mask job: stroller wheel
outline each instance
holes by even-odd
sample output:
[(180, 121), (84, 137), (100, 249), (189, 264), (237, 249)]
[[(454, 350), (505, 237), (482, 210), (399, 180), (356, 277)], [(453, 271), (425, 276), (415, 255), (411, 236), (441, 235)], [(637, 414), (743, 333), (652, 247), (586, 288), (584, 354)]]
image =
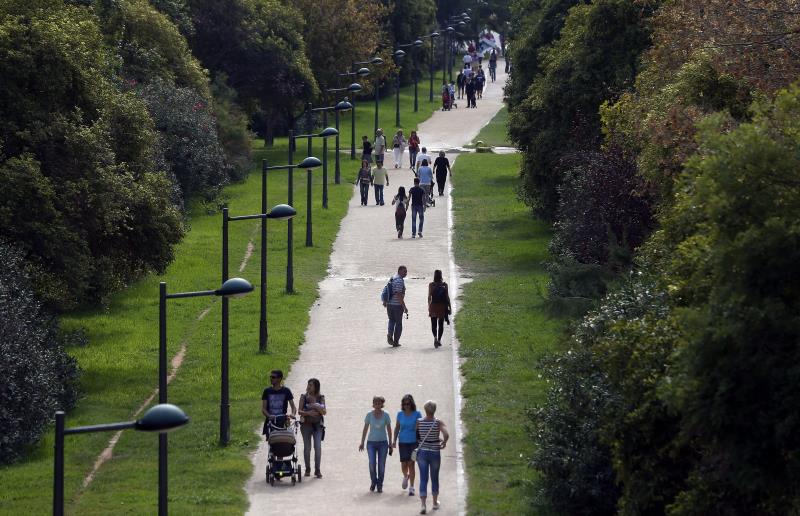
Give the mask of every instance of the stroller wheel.
[(291, 482), (293, 486), (296, 484), (297, 480), (295, 476), (293, 474), (292, 477)]
[(298, 465), (297, 468), (296, 472), (297, 478), (297, 482), (300, 483), (302, 482), (302, 466)]
[(268, 483), (272, 486), (274, 487), (275, 482), (275, 478), (274, 475), (270, 474), (268, 476)]

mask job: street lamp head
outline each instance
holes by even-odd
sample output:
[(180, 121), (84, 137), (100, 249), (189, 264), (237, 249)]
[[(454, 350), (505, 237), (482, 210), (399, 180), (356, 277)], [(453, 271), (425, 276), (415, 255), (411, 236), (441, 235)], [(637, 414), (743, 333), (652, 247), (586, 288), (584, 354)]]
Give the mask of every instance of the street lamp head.
[(358, 92), (362, 90), (362, 86), (358, 83), (352, 83), (349, 87), (348, 85), (347, 91), (355, 93), (356, 92)]
[(449, 33), (451, 33), (455, 31), (455, 30), (452, 26), (448, 26), (445, 30)]
[(321, 137), (325, 138), (333, 136), (335, 136), (340, 133), (339, 132), (338, 130), (332, 127), (328, 127), (321, 132), (316, 135), (317, 137)]
[(252, 284), (246, 280), (241, 278), (231, 278), (223, 283), (221, 287), (213, 293), (218, 296), (237, 298), (242, 297), (255, 289)]
[(352, 104), (350, 103), (345, 99), (346, 100), (341, 101), (334, 106), (335, 111), (343, 112), (352, 109)]
[(292, 206), (285, 204), (280, 204), (273, 207), (267, 215), (267, 218), (274, 219), (283, 220), (287, 220), (292, 218), (297, 214), (296, 210)]
[(364, 77), (370, 75), (371, 71), (367, 68), (365, 67), (361, 67), (356, 73), (357, 76)]
[(401, 59), (405, 56), (405, 52), (403, 50), (397, 49), (393, 54), (396, 59)]
[(322, 162), (316, 157), (311, 156), (306, 158), (296, 166), (297, 168), (304, 169), (313, 169), (322, 166)]
[(437, 38), (441, 35), (437, 32), (432, 32), (429, 36), (432, 38)]
[(459, 23), (458, 21), (458, 26), (462, 28), (463, 28), (467, 25), (466, 24), (464, 21), (460, 21)]
[(135, 422), (134, 428), (139, 431), (165, 433), (181, 427), (189, 423), (189, 417), (178, 407), (174, 405), (165, 403), (156, 405), (148, 410), (143, 417)]
[(376, 65), (380, 65), (384, 64), (384, 62), (382, 58), (378, 57), (375, 57), (370, 60), (370, 62), (371, 64)]
[(414, 41), (413, 44), (414, 47), (420, 47), (423, 45), (423, 41), (420, 39), (418, 39)]

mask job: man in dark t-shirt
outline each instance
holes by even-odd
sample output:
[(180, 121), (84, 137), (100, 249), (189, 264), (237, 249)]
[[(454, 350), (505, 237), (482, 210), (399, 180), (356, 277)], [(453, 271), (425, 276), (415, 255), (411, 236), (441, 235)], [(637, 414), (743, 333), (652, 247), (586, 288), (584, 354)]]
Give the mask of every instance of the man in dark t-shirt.
[(262, 413), (267, 419), (264, 425), (264, 434), (268, 434), (268, 423), (271, 418), (277, 426), (285, 426), (287, 421), (288, 407), (291, 406), (291, 414), (293, 418), (296, 413), (296, 408), (294, 404), (293, 397), (291, 390), (282, 385), (283, 378), (283, 374), (281, 370), (273, 370), (270, 375), (271, 387), (266, 388), (263, 392), (262, 397)]
[(434, 171), (435, 173), (439, 197), (444, 194), (445, 183), (449, 172), (451, 173), (450, 164), (448, 158), (446, 158), (444, 151), (440, 151), (438, 156), (434, 162)]
[(421, 187), (419, 178), (415, 178), (413, 187), (409, 189), (409, 195), (411, 198), (412, 220), (412, 238), (416, 238), (417, 232), (416, 220), (419, 216), (419, 237), (422, 238), (422, 234), (424, 221), (425, 202), (426, 194), (425, 190)]

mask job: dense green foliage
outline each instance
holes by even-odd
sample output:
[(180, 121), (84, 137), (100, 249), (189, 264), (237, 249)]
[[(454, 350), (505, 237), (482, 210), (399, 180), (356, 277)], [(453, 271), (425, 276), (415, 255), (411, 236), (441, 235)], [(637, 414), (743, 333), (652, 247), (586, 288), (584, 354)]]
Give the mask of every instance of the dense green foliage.
[[(572, 18), (609, 2), (596, 1), (570, 9), (559, 37), (549, 46), (537, 44), (535, 60), (518, 62), (509, 96), (512, 132), (527, 154), (551, 158), (550, 175), (531, 181), (530, 169), (523, 167), (523, 197), (531, 194), (538, 209), (556, 182), (551, 296), (584, 296), (592, 309), (577, 322), (567, 350), (543, 362), (551, 385), (547, 401), (532, 414), (533, 466), (543, 474), (538, 490), (558, 514), (792, 514), (800, 503), (797, 481), (798, 431), (795, 414), (800, 311), (798, 263), (799, 254), (800, 183), (798, 178), (800, 86), (787, 87), (797, 64), (783, 56), (794, 49), (793, 30), (766, 42), (764, 31), (798, 26), (798, 17), (787, 2), (755, 2), (751, 9), (721, 1), (630, 2), (646, 16), (641, 45), (628, 41), (632, 66), (640, 68), (633, 84), (631, 71), (619, 65), (616, 79), (603, 81), (610, 94), (594, 96), (578, 82), (565, 82), (583, 61), (591, 66), (585, 77), (607, 70), (606, 64), (573, 58), (592, 53), (599, 43), (576, 38)], [(520, 44), (531, 43), (541, 18), (549, 13), (544, 7), (519, 21)], [(556, 75), (569, 90), (560, 99), (539, 94), (551, 78), (552, 64), (572, 63)], [(587, 101), (568, 126), (562, 115), (578, 103), (558, 104), (563, 98)], [(545, 140), (554, 127), (569, 128), (559, 139)], [(616, 19), (611, 10), (605, 12), (610, 25)], [(525, 81), (531, 83), (519, 101)]]
[(114, 56), (105, 47), (95, 18), (84, 8), (66, 6), (30, 10), (25, 16), (3, 12), (0, 28), (0, 117), (4, 122), (0, 128), (0, 235), (17, 245), (26, 255), (26, 266), (39, 293), (49, 305), (67, 309), (87, 300), (96, 300), (147, 271), (162, 271), (173, 257), (172, 249), (183, 233), (179, 214), (170, 201), (170, 182), (157, 168), (153, 150), (157, 135), (144, 104), (132, 93), (119, 92), (112, 81)]
[(6, 464), (19, 458), (27, 447), (37, 442), (56, 410), (65, 410), (73, 406), (77, 396), (76, 383), (78, 372), (75, 361), (64, 352), (63, 346), (65, 342), (79, 343), (82, 339), (77, 335), (60, 335), (57, 320), (47, 312), (36, 298), (23, 268), (22, 254), (0, 241), (0, 262), (4, 265), (0, 270), (0, 369), (4, 372), (0, 387), (0, 464)]
[(598, 0), (587, 5), (578, 5), (570, 9), (559, 38), (550, 46), (541, 50), (536, 63), (541, 70), (527, 90), (525, 99), (515, 106), (510, 118), (510, 133), (512, 140), (525, 154), (522, 170), (523, 184), (520, 191), (521, 196), (539, 215), (549, 219), (554, 218), (558, 203), (558, 188), (563, 178), (564, 168), (560, 161), (566, 153), (596, 139), (600, 134), (600, 121), (598, 107), (602, 101), (615, 98), (631, 85), (635, 76), (637, 59), (649, 40), (645, 23), (648, 10), (644, 11), (631, 0)]

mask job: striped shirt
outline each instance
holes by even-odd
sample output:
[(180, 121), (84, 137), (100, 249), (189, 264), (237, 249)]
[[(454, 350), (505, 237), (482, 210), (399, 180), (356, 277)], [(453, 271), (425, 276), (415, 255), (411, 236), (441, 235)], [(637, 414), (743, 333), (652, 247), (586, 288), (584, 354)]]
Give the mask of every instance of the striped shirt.
[(405, 292), (405, 286), (403, 278), (398, 275), (394, 275), (391, 279), (392, 291), (392, 296), (388, 303), (388, 304), (393, 305), (402, 305), (401, 296), (404, 296)]
[(422, 418), (417, 421), (417, 427), (418, 437), (420, 441), (419, 450), (437, 451), (437, 452), (441, 450), (440, 437), (439, 433), (440, 427), (438, 420), (427, 420)]

